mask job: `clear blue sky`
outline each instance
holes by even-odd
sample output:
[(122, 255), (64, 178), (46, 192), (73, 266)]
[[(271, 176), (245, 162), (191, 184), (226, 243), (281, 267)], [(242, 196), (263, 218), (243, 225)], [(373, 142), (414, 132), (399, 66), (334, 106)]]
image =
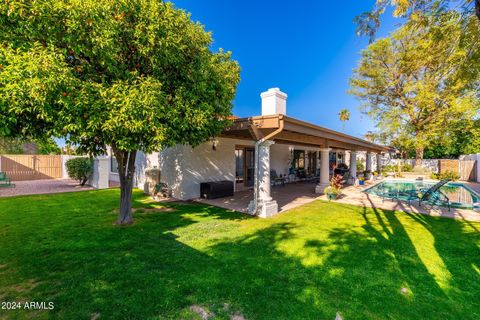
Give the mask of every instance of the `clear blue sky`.
[[(184, 9), (192, 14), (192, 19), (205, 25), (206, 30), (213, 31), (214, 49), (220, 47), (233, 52), (233, 58), (241, 64), (241, 79), (234, 104), (234, 114), (242, 117), (261, 114), (260, 93), (271, 87), (278, 87), (288, 94), (287, 107), (287, 115), (341, 131), (342, 125), (338, 118), (339, 109), (346, 108), (351, 111), (351, 119), (345, 128), (345, 132), (359, 137), (373, 128), (372, 122), (358, 111), (359, 102), (345, 92), (348, 90), (348, 80), (358, 61), (360, 51), (368, 45), (368, 38), (358, 37), (355, 32), (354, 17), (372, 7), (374, 0), (320, 1), (316, 0), (292, 2), (282, 1), (240, 1), (208, 0), (196, 1), (179, 0), (173, 1), (178, 8)], [(398, 22), (391, 18), (391, 14), (385, 14), (379, 36), (384, 36), (395, 27)]]

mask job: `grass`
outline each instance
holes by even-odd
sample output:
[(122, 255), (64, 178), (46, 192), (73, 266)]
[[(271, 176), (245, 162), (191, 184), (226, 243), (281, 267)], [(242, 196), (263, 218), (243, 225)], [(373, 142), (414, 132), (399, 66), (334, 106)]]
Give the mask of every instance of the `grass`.
[(196, 305), (215, 315), (215, 319), (227, 319), (234, 314), (240, 314), (249, 319), (333, 319), (337, 310), (346, 319), (480, 319), (480, 224), (404, 213), (369, 209), (347, 205), (317, 201), (270, 219), (257, 219), (212, 207), (190, 204), (159, 205), (151, 202), (137, 191), (134, 197), (135, 225), (124, 228), (114, 226), (119, 190), (105, 190), (0, 199), (0, 301), (54, 301), (54, 310), (0, 310), (0, 319), (60, 318), (65, 319), (161, 319), (168, 318), (195, 319), (199, 317), (189, 307)]

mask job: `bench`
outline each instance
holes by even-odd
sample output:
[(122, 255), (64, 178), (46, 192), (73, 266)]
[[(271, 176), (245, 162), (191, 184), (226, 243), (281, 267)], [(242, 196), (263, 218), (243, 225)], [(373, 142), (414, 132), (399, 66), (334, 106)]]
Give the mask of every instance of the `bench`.
[(14, 184), (11, 183), (11, 179), (7, 177), (7, 176), (5, 172), (0, 172), (0, 187), (14, 187)]

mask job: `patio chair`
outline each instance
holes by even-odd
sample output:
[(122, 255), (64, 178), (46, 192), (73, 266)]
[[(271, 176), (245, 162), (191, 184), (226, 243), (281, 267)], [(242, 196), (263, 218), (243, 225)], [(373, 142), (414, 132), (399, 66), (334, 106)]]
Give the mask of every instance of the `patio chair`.
[(14, 187), (14, 184), (11, 183), (11, 179), (7, 177), (7, 176), (5, 172), (0, 172), (0, 187)]
[(341, 180), (342, 187), (344, 184), (348, 184), (350, 179), (351, 179), (350, 173), (351, 172), (348, 171), (344, 172), (342, 176), (342, 182)]
[(271, 170), (270, 173), (270, 182), (272, 186), (280, 185), (285, 186), (286, 178), (287, 177), (282, 176), (278, 176), (276, 172), (276, 170)]
[(306, 173), (304, 169), (297, 169), (296, 174), (296, 176), (297, 180), (302, 181), (306, 180), (307, 178)]

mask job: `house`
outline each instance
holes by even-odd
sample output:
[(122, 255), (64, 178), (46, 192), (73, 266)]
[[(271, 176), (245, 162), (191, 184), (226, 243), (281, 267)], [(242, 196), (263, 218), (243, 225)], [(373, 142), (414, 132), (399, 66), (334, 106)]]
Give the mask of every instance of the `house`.
[(145, 179), (145, 169), (159, 167), (161, 174), (161, 181), (167, 184), (172, 190), (172, 197), (184, 200), (200, 198), (200, 182), (228, 180), (234, 182), (235, 193), (250, 187), (254, 189), (254, 197), (249, 206), (249, 211), (262, 217), (270, 216), (278, 212), (278, 205), (270, 195), (270, 174), (274, 172), (278, 176), (293, 178), (300, 172), (304, 177), (319, 177), (319, 182), (315, 187), (316, 193), (322, 193), (324, 188), (329, 185), (330, 172), (334, 164), (347, 163), (350, 168), (350, 175), (356, 178), (356, 161), (359, 152), (365, 152), (366, 170), (372, 170), (372, 157), (376, 155), (376, 163), (380, 164), (380, 156), (387, 148), (362, 139), (287, 116), (287, 95), (275, 87), (261, 94), (261, 115), (244, 118), (238, 118), (216, 138), (195, 148), (185, 145), (179, 145), (150, 155), (138, 155), (136, 185), (141, 188)]

